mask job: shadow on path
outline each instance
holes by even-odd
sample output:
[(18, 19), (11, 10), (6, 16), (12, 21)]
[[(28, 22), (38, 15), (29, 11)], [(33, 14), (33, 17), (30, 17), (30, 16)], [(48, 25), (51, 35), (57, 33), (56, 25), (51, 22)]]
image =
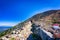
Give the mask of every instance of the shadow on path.
[(42, 40), (41, 37), (35, 34), (34, 35), (36, 25), (34, 24), (31, 25), (32, 29), (31, 30), (32, 32), (27, 39), (28, 40)]
[[(42, 40), (41, 37), (38, 36), (34, 34), (30, 34), (28, 38), (26, 39), (29, 40)], [(34, 35), (35, 35), (35, 36), (34, 37)]]

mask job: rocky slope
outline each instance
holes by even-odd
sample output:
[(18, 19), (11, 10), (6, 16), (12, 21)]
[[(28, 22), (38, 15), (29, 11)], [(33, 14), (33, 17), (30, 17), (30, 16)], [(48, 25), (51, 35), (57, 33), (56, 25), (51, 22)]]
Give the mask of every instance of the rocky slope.
[[(60, 24), (60, 10), (50, 10), (45, 12), (37, 14), (25, 21), (20, 23), (12, 28), (4, 32), (5, 33), (7, 34), (4, 36), (2, 35), (4, 37), (1, 37), (2, 39), (7, 40), (7, 39), (10, 40), (14, 39), (19, 40), (27, 40), (27, 39), (31, 33), (34, 33), (30, 30), (32, 29), (32, 25), (34, 24), (39, 25), (43, 28), (45, 29), (49, 29), (49, 27), (51, 27), (53, 23), (57, 23), (56, 22)], [(7, 38), (5, 37), (8, 36)], [(1, 36), (1, 35), (0, 35), (0, 36)]]

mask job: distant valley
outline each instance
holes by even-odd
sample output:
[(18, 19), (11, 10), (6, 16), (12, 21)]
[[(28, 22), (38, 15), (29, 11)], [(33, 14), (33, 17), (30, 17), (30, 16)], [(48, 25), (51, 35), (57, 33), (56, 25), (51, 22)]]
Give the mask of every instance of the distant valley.
[(0, 26), (0, 32), (7, 30), (12, 27), (10, 26)]

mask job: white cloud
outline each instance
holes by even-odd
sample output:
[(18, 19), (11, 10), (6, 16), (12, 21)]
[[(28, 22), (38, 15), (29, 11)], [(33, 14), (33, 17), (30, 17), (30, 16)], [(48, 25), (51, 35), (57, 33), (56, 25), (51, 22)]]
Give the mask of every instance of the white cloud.
[(17, 24), (19, 22), (0, 22), (0, 26), (13, 26)]

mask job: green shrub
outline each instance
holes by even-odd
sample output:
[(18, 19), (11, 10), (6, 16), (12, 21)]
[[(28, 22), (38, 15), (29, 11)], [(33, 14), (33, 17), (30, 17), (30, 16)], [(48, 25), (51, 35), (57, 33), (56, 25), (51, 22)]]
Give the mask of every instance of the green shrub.
[(15, 38), (11, 38), (10, 40), (15, 40)]

